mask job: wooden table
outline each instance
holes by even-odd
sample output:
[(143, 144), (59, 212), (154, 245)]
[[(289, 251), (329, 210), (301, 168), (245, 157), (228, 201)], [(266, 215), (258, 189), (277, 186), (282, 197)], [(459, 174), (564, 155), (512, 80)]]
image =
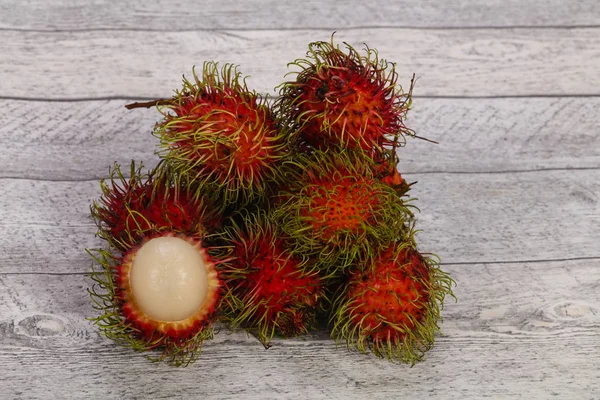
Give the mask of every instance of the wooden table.
[[(0, 398), (60, 398), (347, 399), (455, 398), (600, 399), (600, 4), (599, 0), (371, 1), (321, 2), (207, 0), (203, 2), (76, 0), (34, 1), (0, 0), (0, 323)], [(414, 71), (419, 78), (408, 123), (420, 135), (441, 142), (437, 145), (412, 139), (400, 153), (403, 173), (409, 181), (419, 181), (413, 190), (421, 210), (418, 219), (420, 248), (440, 254), (445, 268), (457, 282), (457, 303), (449, 301), (443, 312), (443, 334), (423, 361), (412, 368), (337, 348), (324, 332), (301, 338), (277, 342), (267, 351), (254, 338), (222, 331), (206, 346), (200, 361), (184, 370), (148, 362), (143, 355), (120, 348), (101, 336), (87, 318), (95, 315), (88, 296), (90, 260), (83, 249), (102, 246), (89, 213), (90, 202), (99, 196), (99, 183), (115, 160), (126, 166), (132, 158), (154, 166), (156, 141), (150, 133), (159, 116), (155, 110), (126, 111), (124, 103), (169, 96), (192, 67), (210, 59), (239, 64), (253, 89), (269, 94), (287, 71), (286, 63), (304, 55), (308, 42), (329, 39), (335, 29), (337, 41), (375, 47), (383, 58), (397, 62), (400, 82), (407, 86)]]

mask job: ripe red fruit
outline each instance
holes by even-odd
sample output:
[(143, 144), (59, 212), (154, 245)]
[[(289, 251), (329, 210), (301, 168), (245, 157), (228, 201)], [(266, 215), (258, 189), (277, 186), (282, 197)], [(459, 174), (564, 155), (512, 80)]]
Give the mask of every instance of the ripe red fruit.
[(337, 273), (359, 258), (368, 257), (376, 252), (378, 248), (402, 237), (406, 232), (406, 223), (412, 214), (407, 205), (391, 188), (375, 178), (373, 161), (361, 154), (348, 151), (341, 153), (315, 151), (309, 155), (298, 155), (294, 160), (289, 162), (289, 169), (299, 175), (293, 179), (287, 192), (281, 197), (286, 200), (276, 206), (274, 212), (281, 224), (281, 229), (291, 239), (292, 251), (296, 254), (308, 254), (315, 257), (320, 268), (327, 273)]
[(102, 181), (101, 186), (103, 194), (100, 200), (93, 203), (91, 210), (99, 229), (99, 235), (117, 249), (124, 252), (138, 244), (144, 237), (160, 232), (176, 232), (200, 239), (220, 225), (220, 216), (215, 212), (211, 200), (184, 180), (179, 179), (161, 165), (147, 174), (142, 173), (142, 165), (137, 168), (131, 163), (130, 178), (125, 178), (117, 164), (111, 173), (110, 182)]
[(413, 363), (422, 359), (425, 352), (433, 345), (435, 333), (439, 330), (438, 322), (445, 295), (452, 295), (451, 286), (453, 282), (437, 265), (433, 260), (424, 257), (407, 244), (395, 243), (379, 254), (368, 265), (359, 265), (350, 277), (345, 290), (335, 301), (335, 311), (332, 318), (333, 325), (332, 336), (338, 340), (346, 341), (348, 347), (354, 347), (364, 352), (369, 348), (378, 356)]
[(399, 196), (403, 196), (409, 192), (411, 184), (408, 184), (406, 180), (403, 178), (398, 170), (399, 160), (394, 148), (377, 154), (374, 160), (374, 174), (381, 182), (394, 189)]
[(286, 144), (279, 132), (277, 124), (264, 98), (259, 94), (249, 91), (239, 72), (231, 65), (225, 65), (220, 71), (216, 63), (205, 63), (201, 76), (193, 75), (193, 81), (184, 79), (183, 89), (168, 101), (163, 101), (159, 107), (165, 119), (156, 125), (155, 133), (160, 139), (163, 149), (162, 156), (178, 171), (205, 185), (209, 185), (221, 195), (223, 205), (246, 201), (263, 193), (269, 181), (277, 177), (277, 164), (286, 151)]
[(398, 84), (394, 65), (380, 59), (376, 51), (367, 47), (365, 56), (361, 56), (353, 47), (346, 45), (348, 52), (344, 52), (336, 45), (332, 43), (318, 42), (309, 44), (308, 58), (292, 63), (301, 68), (295, 81), (284, 83), (280, 89), (280, 96), (277, 101), (275, 108), (282, 119), (287, 121), (291, 132), (310, 144), (319, 148), (328, 148), (332, 146), (359, 148), (370, 154), (386, 146), (397, 146), (404, 140), (403, 135), (413, 134), (404, 124), (405, 115), (410, 107), (412, 99), (412, 82), (410, 90), (406, 94)]
[(245, 218), (243, 227), (235, 226), (227, 231), (227, 235), (233, 261), (224, 265), (220, 272), (229, 290), (233, 328), (242, 327), (251, 331), (257, 331), (259, 340), (267, 347), (275, 333), (288, 337), (307, 333), (314, 323), (316, 309), (323, 292), (318, 272), (311, 268), (309, 259), (302, 256), (292, 256), (288, 250), (281, 234), (273, 223), (262, 213)]
[(105, 335), (123, 345), (141, 351), (157, 349), (162, 352), (155, 360), (166, 360), (175, 365), (187, 364), (195, 360), (201, 349), (203, 342), (213, 336), (212, 325), (215, 321), (222, 294), (221, 284), (216, 266), (224, 260), (210, 256), (198, 239), (170, 233), (160, 233), (146, 238), (138, 245), (130, 249), (121, 257), (115, 257), (105, 250), (100, 250), (93, 256), (100, 269), (92, 272), (92, 279), (97, 283), (90, 293), (96, 308), (103, 314), (93, 320)]

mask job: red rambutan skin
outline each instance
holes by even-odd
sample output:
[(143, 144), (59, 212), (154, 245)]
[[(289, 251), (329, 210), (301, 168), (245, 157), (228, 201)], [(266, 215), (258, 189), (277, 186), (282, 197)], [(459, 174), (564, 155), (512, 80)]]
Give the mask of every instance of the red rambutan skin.
[(191, 233), (194, 229), (196, 221), (202, 218), (201, 208), (195, 206), (191, 196), (182, 193), (176, 198), (167, 195), (169, 189), (159, 186), (153, 195), (153, 185), (146, 184), (142, 187), (131, 187), (115, 193), (110, 199), (109, 210), (105, 215), (111, 216), (105, 219), (113, 237), (124, 239), (134, 229), (140, 231), (133, 241), (141, 239), (141, 232), (151, 229), (169, 228), (174, 227), (179, 231)]
[(381, 182), (394, 189), (399, 196), (403, 196), (410, 190), (410, 186), (404, 178), (403, 178), (398, 170), (399, 161), (394, 149), (391, 149), (384, 152), (379, 152), (375, 154), (374, 161), (374, 174), (379, 180)]
[[(294, 313), (293, 306), (299, 304), (314, 308), (318, 299), (317, 292), (319, 288), (319, 280), (316, 274), (304, 274), (299, 270), (297, 261), (284, 255), (282, 250), (283, 242), (278, 240), (273, 246), (266, 244), (259, 245), (256, 250), (260, 256), (248, 261), (253, 266), (254, 271), (248, 275), (246, 280), (242, 285), (246, 292), (256, 296), (258, 304), (257, 314), (263, 316), (270, 323), (274, 322), (282, 311)], [(306, 326), (291, 327), (280, 327), (280, 330), (296, 331), (300, 332), (306, 330)], [(300, 322), (304, 324), (305, 320)]]
[(347, 294), (349, 301), (349, 320), (351, 324), (359, 326), (362, 334), (370, 337), (376, 347), (387, 347), (387, 343), (397, 343), (403, 341), (408, 334), (415, 328), (416, 323), (421, 323), (426, 315), (431, 296), (430, 291), (431, 286), (429, 267), (420, 254), (415, 250), (407, 248), (398, 252), (397, 247), (393, 246), (373, 260), (372, 267), (368, 267), (362, 272), (357, 272), (353, 274), (348, 283)]
[(322, 295), (322, 287), (318, 272), (306, 269), (306, 260), (291, 256), (281, 235), (277, 235), (271, 225), (262, 225), (259, 220), (256, 224), (233, 240), (233, 257), (228, 270), (223, 271), (223, 278), (241, 304), (236, 313), (234, 324), (252, 329), (257, 328), (259, 332), (259, 339), (267, 346), (274, 332), (289, 337), (307, 333), (313, 322), (317, 304)]
[(164, 120), (156, 126), (156, 133), (160, 138), (164, 149), (163, 156), (179, 170), (184, 171), (200, 181), (214, 184), (224, 189), (226, 202), (236, 202), (239, 190), (263, 192), (267, 181), (276, 175), (276, 164), (283, 155), (286, 145), (279, 132), (277, 124), (268, 106), (262, 97), (250, 91), (232, 65), (226, 65), (220, 73), (215, 63), (205, 63), (203, 71), (202, 79), (194, 74), (195, 81), (184, 80), (184, 87), (163, 109)]
[(389, 186), (396, 186), (400, 185), (405, 181), (402, 177), (400, 173), (397, 171), (393, 171), (392, 173), (381, 178), (381, 181)]
[(376, 51), (367, 48), (365, 57), (361, 56), (350, 45), (346, 54), (331, 43), (317, 42), (310, 45), (309, 57), (313, 60), (302, 60), (295, 63), (302, 68), (295, 82), (288, 82), (282, 86), (277, 106), (277, 111), (296, 123), (296, 130), (303, 140), (319, 148), (328, 148), (332, 145), (362, 149), (369, 154), (385, 146), (396, 146), (402, 134), (411, 134), (410, 130), (404, 126), (404, 118), (410, 106), (412, 89), (405, 94), (396, 86), (397, 76), (393, 66), (383, 60), (379, 60)]
[(309, 218), (314, 230), (321, 232), (322, 240), (327, 241), (343, 232), (353, 232), (358, 234), (364, 224), (374, 224), (372, 210), (380, 206), (377, 189), (372, 178), (353, 175), (342, 169), (337, 171), (333, 171), (332, 176), (328, 177), (314, 178), (306, 188), (306, 195), (310, 198), (310, 202), (302, 210), (302, 216)]
[(185, 188), (169, 184), (165, 177), (156, 177), (149, 175), (144, 179), (139, 172), (132, 167), (133, 175), (129, 180), (125, 179), (117, 167), (116, 174), (119, 178), (112, 177), (110, 185), (103, 185), (103, 198), (92, 207), (92, 213), (105, 237), (119, 250), (126, 251), (137, 244), (151, 232), (172, 231), (201, 239), (209, 231), (216, 229), (221, 223), (220, 216), (213, 210), (209, 201), (204, 197), (197, 197)]
[[(213, 148), (199, 146), (193, 135), (173, 141), (172, 146), (188, 156), (188, 162), (192, 165), (202, 164), (201, 168), (205, 168), (208, 173), (215, 173), (219, 181), (227, 181), (232, 163), (240, 178), (246, 181), (250, 181), (254, 178), (254, 174), (260, 171), (265, 161), (274, 159), (273, 148), (267, 145), (255, 145), (258, 137), (254, 127), (262, 126), (266, 131), (266, 137), (258, 140), (262, 140), (263, 144), (268, 144), (269, 136), (274, 137), (276, 133), (275, 122), (266, 108), (259, 108), (254, 99), (245, 98), (241, 94), (229, 89), (223, 92), (213, 92), (206, 90), (194, 96), (188, 96), (172, 108), (175, 114), (167, 116), (163, 125), (170, 125), (166, 134), (173, 134), (179, 132), (194, 132), (202, 128), (202, 124), (214, 126), (214, 132), (230, 138), (234, 135), (240, 136), (229, 144), (218, 145)], [(175, 120), (177, 124), (169, 124)]]
[(358, 258), (364, 259), (377, 252), (379, 248), (403, 237), (407, 234), (406, 222), (412, 215), (409, 205), (396, 194), (394, 190), (383, 183), (375, 175), (373, 160), (359, 151), (348, 150), (343, 153), (316, 150), (309, 154), (301, 154), (284, 166), (297, 175), (279, 203), (274, 206), (274, 216), (279, 221), (281, 229), (289, 238), (293, 254), (307, 255), (316, 259), (320, 270), (327, 274), (335, 274), (345, 269)]

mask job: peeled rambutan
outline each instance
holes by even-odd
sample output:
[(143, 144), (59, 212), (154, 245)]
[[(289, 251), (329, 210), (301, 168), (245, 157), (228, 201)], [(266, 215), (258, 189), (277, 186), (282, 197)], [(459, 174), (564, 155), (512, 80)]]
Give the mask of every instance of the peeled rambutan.
[(323, 294), (321, 279), (308, 258), (301, 255), (292, 256), (286, 247), (285, 239), (264, 211), (243, 217), (243, 224), (236, 224), (225, 232), (232, 260), (220, 269), (220, 274), (228, 289), (231, 325), (235, 329), (241, 327), (251, 332), (256, 332), (258, 338), (265, 347), (269, 347), (271, 339), (275, 334), (290, 337), (307, 333), (314, 323), (318, 303)]
[(153, 360), (165, 360), (176, 365), (184, 365), (195, 360), (205, 340), (212, 338), (212, 327), (222, 295), (221, 283), (218, 277), (217, 266), (222, 260), (212, 257), (198, 239), (170, 233), (161, 233), (145, 239), (138, 245), (130, 249), (122, 257), (116, 257), (106, 250), (100, 250), (95, 253), (90, 252), (100, 268), (93, 271), (91, 275), (96, 284), (90, 293), (96, 309), (102, 312), (100, 316), (92, 319), (106, 336), (125, 346), (141, 351), (156, 349), (163, 351)]
[(334, 302), (334, 312), (332, 316), (332, 336), (337, 340), (346, 342), (348, 348), (355, 348), (363, 352), (370, 348), (378, 357), (384, 357), (414, 364), (422, 359), (424, 354), (433, 345), (435, 333), (439, 331), (438, 322), (445, 295), (453, 295), (451, 289), (453, 281), (447, 274), (440, 270), (436, 261), (425, 257), (407, 243), (394, 243), (388, 248), (379, 253), (370, 263), (356, 266), (348, 281), (345, 289)]
[(109, 182), (103, 180), (101, 183), (102, 197), (91, 206), (91, 213), (98, 226), (98, 235), (109, 243), (113, 247), (124, 253), (136, 245), (146, 236), (162, 232), (174, 232), (201, 239), (220, 226), (221, 220), (209, 196), (183, 178), (179, 177), (162, 164), (148, 173), (142, 173), (143, 166), (136, 167), (133, 161), (130, 168), (130, 177), (126, 178), (117, 164), (111, 172)]
[(160, 103), (159, 109), (164, 116), (164, 120), (156, 125), (155, 135), (159, 137), (163, 150), (160, 155), (179, 172), (189, 176), (205, 185), (211, 185), (221, 196), (221, 204), (225, 206), (235, 203), (242, 203), (264, 193), (268, 181), (277, 178), (277, 164), (286, 151), (286, 143), (268, 106), (265, 98), (255, 92), (250, 92), (241, 76), (234, 66), (227, 64), (221, 70), (216, 63), (206, 62), (200, 77), (194, 72), (192, 81), (184, 79), (183, 88), (171, 99)]
[(316, 258), (320, 269), (327, 273), (334, 273), (344, 269), (358, 258), (368, 257), (375, 253), (379, 247), (388, 245), (391, 241), (402, 238), (406, 233), (406, 224), (412, 215), (409, 205), (395, 193), (394, 189), (376, 179), (372, 160), (361, 153), (348, 151), (342, 153), (315, 151), (311, 154), (299, 154), (294, 160), (289, 162), (289, 169), (299, 175), (291, 180), (289, 189), (281, 195), (284, 200), (274, 208), (274, 214), (280, 223), (282, 231), (290, 238), (293, 254), (306, 254)]
[(404, 120), (412, 101), (412, 81), (410, 90), (405, 93), (397, 83), (398, 76), (395, 70), (395, 65), (379, 58), (376, 51), (367, 47), (364, 57), (346, 43), (347, 53), (334, 44), (332, 36), (332, 42), (315, 42), (310, 44), (306, 59), (296, 60), (293, 64), (300, 68), (295, 81), (287, 82), (280, 86), (280, 95), (276, 102), (275, 109), (282, 120), (287, 121), (293, 136), (297, 136), (312, 145), (321, 148), (328, 148), (332, 145), (341, 147), (360, 148), (369, 154), (386, 146), (396, 146), (404, 141), (404, 135), (411, 135), (412, 131), (404, 126)]

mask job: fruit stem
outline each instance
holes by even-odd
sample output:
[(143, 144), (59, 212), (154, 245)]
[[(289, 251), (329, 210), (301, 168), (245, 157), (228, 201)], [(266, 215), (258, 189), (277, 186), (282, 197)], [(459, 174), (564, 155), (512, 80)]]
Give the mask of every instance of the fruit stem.
[(419, 139), (435, 144), (439, 144), (438, 142), (430, 139), (427, 139), (427, 138), (416, 135), (413, 135), (414, 138)]
[(159, 100), (155, 100), (146, 102), (136, 102), (129, 104), (125, 105), (125, 107), (129, 110), (137, 108), (149, 108), (154, 107), (160, 105), (168, 105), (172, 104), (172, 100), (170, 99), (157, 99)]

